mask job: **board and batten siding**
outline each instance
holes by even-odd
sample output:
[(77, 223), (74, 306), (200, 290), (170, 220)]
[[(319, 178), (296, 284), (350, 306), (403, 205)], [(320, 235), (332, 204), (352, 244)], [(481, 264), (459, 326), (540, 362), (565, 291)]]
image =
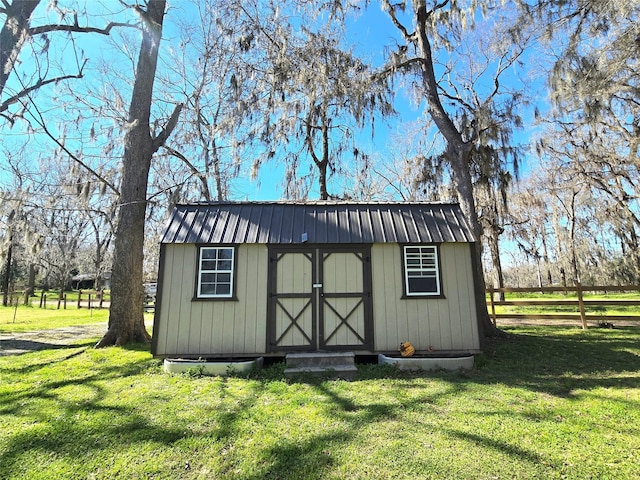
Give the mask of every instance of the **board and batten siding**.
[(470, 244), (466, 243), (442, 243), (439, 248), (441, 271), (442, 292), (445, 298), (403, 298), (403, 285), (402, 248), (397, 244), (374, 244), (371, 251), (372, 265), (373, 309), (375, 350), (380, 351), (397, 351), (401, 342), (410, 341), (417, 350), (454, 351), (479, 351), (480, 347), (474, 289)]
[(163, 244), (163, 269), (161, 289), (161, 306), (154, 321), (155, 356), (179, 355), (197, 357), (252, 354), (264, 353), (266, 342), (267, 272), (268, 262), (267, 247), (263, 245), (239, 245), (236, 251), (236, 300), (194, 300), (197, 265), (197, 247), (193, 244)]

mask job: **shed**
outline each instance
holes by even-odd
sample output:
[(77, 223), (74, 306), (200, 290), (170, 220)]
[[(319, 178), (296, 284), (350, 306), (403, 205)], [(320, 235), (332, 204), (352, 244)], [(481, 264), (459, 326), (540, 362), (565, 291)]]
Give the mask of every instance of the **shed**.
[(173, 211), (161, 241), (157, 299), (153, 330), (152, 353), (157, 357), (202, 358), (280, 356), (290, 352), (350, 351), (358, 355), (397, 352), (400, 342), (410, 341), (418, 353), (462, 354), (479, 352), (480, 343), (475, 293), (474, 244), (476, 240), (458, 204), (422, 203), (377, 203), (320, 201), (300, 203), (284, 202), (225, 202), (179, 205)]
[(98, 274), (77, 274), (70, 278), (70, 288), (73, 290), (100, 289), (110, 289), (110, 284), (111, 272), (106, 272), (100, 275)]

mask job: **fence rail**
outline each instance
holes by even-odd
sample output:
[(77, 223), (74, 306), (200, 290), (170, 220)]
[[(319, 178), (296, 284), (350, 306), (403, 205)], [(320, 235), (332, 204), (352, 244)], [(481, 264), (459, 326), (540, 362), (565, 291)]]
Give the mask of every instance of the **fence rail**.
[[(596, 321), (600, 322), (613, 320), (617, 321), (628, 320), (640, 321), (640, 315), (624, 315), (586, 314), (586, 307), (603, 306), (640, 306), (640, 286), (636, 285), (630, 286), (583, 286), (579, 283), (573, 287), (512, 288), (488, 288), (487, 292), (489, 296), (488, 305), (492, 321), (495, 326), (498, 319), (550, 320), (575, 320), (580, 322), (583, 329), (588, 329), (588, 321)], [(530, 314), (514, 313), (496, 313), (496, 306), (578, 306), (578, 312), (569, 313), (561, 312), (550, 314), (534, 313)], [(496, 300), (496, 294), (513, 293), (573, 293), (577, 294), (577, 299), (573, 300), (556, 299), (552, 300), (532, 299)], [(635, 292), (639, 293), (638, 299), (604, 299), (584, 300), (584, 292), (599, 292), (603, 293), (616, 292)]]
[(99, 290), (79, 290), (70, 292), (60, 291), (42, 291), (37, 295), (27, 290), (15, 290), (8, 293), (7, 304), (16, 306), (20, 303), (26, 305), (33, 305), (44, 309), (48, 308), (67, 309), (67, 305), (74, 305), (78, 308), (88, 308), (92, 309), (109, 308), (111, 299), (109, 291)]

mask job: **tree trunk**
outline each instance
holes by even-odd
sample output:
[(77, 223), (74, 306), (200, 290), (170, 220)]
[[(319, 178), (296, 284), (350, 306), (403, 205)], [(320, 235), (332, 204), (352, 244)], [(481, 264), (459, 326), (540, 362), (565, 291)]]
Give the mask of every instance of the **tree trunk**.
[(306, 134), (305, 141), (308, 151), (311, 156), (314, 163), (318, 169), (319, 177), (319, 192), (320, 200), (328, 200), (329, 196), (327, 188), (327, 171), (329, 163), (329, 120), (327, 114), (327, 108), (326, 103), (322, 106), (319, 120), (321, 132), (321, 158), (318, 158), (314, 144), (314, 129), (316, 128), (313, 124), (313, 113), (316, 108), (311, 108), (308, 114), (306, 122)]
[(13, 249), (12, 240), (10, 237), (9, 245), (6, 257), (4, 272), (2, 287), (3, 301), (3, 306), (8, 306), (8, 299), (11, 273), (12, 259), (12, 255)]
[(482, 228), (478, 219), (473, 190), (473, 184), (470, 171), (470, 160), (471, 144), (467, 144), (451, 119), (443, 107), (438, 92), (438, 87), (434, 70), (432, 52), (427, 33), (429, 17), (424, 0), (415, 2), (417, 43), (422, 61), (420, 63), (422, 82), (431, 117), (447, 143), (445, 155), (451, 166), (460, 206), (477, 240), (474, 245), (476, 258), (474, 263), (477, 312), (479, 329), (484, 336), (495, 336), (503, 334), (492, 324), (486, 305), (486, 287), (482, 262)]
[(323, 163), (318, 165), (319, 177), (319, 196), (320, 200), (328, 200), (329, 196), (328, 195), (326, 180), (327, 172), (327, 165)]
[(467, 155), (463, 155), (460, 147), (464, 145), (461, 136), (458, 140), (454, 139), (448, 140), (447, 155), (452, 167), (454, 183), (456, 187), (459, 202), (462, 210), (470, 224), (472, 230), (477, 239), (474, 245), (476, 258), (474, 263), (476, 303), (477, 307), (478, 323), (481, 334), (487, 337), (496, 337), (504, 334), (493, 324), (489, 315), (486, 303), (486, 287), (482, 257), (482, 228), (478, 219), (473, 192), (473, 185)]
[[(221, 202), (227, 197), (226, 187), (223, 189), (222, 175), (220, 169), (220, 159), (218, 154), (217, 145), (213, 138), (211, 148), (212, 148), (213, 160), (214, 175), (217, 193), (217, 200)], [(208, 189), (208, 185), (204, 179), (203, 184), (207, 187), (205, 197), (209, 196)]]
[(24, 42), (29, 38), (29, 24), (31, 15), (40, 2), (40, 0), (14, 0), (12, 4), (6, 8), (6, 18), (5, 23), (0, 33), (0, 93), (3, 92), (8, 78), (12, 71)]
[(144, 325), (143, 254), (147, 186), (152, 156), (161, 144), (157, 138), (152, 137), (150, 129), (150, 114), (154, 81), (165, 9), (165, 0), (150, 0), (146, 12), (141, 12), (145, 26), (143, 33), (129, 113), (130, 130), (126, 133), (124, 141), (123, 171), (116, 231), (114, 241), (114, 253), (111, 283), (111, 303), (108, 327), (108, 331), (96, 346), (121, 345), (133, 342), (149, 342), (151, 338)]
[[(504, 276), (500, 256), (499, 236), (500, 234), (499, 229), (494, 220), (489, 231), (488, 241), (493, 267), (495, 269), (498, 283), (498, 288), (501, 289), (505, 288), (504, 281)], [(499, 294), (500, 301), (505, 301), (505, 294), (502, 290)]]
[(33, 295), (35, 291), (36, 268), (36, 266), (34, 263), (30, 262), (29, 265), (29, 269), (28, 282), (27, 291), (29, 296)]

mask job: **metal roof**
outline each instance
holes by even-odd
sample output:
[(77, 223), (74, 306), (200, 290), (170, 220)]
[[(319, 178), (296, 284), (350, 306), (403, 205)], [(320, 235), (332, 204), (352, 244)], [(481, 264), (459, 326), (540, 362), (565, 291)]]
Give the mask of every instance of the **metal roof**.
[(318, 201), (314, 202), (223, 202), (177, 205), (172, 214), (160, 243), (238, 244), (245, 243), (276, 244), (297, 244), (306, 242), (324, 244), (471, 242), (476, 239), (458, 204), (422, 203), (378, 203)]

